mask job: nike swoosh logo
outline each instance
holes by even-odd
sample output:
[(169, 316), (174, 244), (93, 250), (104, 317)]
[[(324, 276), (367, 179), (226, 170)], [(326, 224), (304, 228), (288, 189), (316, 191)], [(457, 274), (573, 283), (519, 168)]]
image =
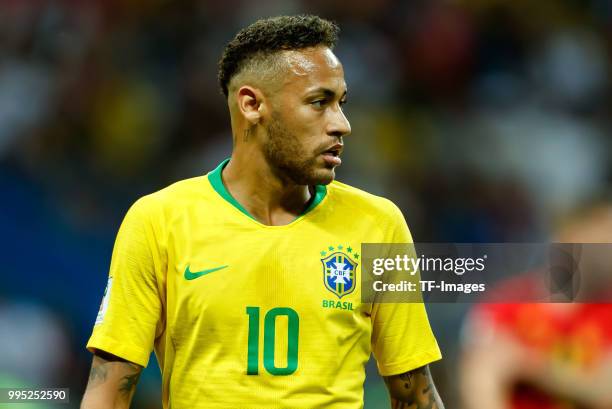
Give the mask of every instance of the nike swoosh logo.
[(184, 278), (187, 280), (192, 280), (213, 272), (226, 268), (228, 265), (218, 267), (210, 269), (203, 270), (196, 272), (191, 272), (190, 270), (190, 266), (188, 265), (185, 270), (184, 274)]

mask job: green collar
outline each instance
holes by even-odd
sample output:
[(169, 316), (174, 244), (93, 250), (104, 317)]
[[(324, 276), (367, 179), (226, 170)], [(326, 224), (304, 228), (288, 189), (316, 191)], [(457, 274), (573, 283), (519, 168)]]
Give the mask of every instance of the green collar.
[[(257, 220), (234, 198), (233, 198), (224, 185), (222, 179), (222, 172), (231, 158), (228, 158), (223, 161), (212, 171), (208, 174), (208, 178), (213, 188), (220, 196), (247, 216), (254, 220)], [(326, 185), (315, 185), (315, 194), (302, 214), (298, 218), (303, 216), (316, 207), (323, 199), (327, 193)]]

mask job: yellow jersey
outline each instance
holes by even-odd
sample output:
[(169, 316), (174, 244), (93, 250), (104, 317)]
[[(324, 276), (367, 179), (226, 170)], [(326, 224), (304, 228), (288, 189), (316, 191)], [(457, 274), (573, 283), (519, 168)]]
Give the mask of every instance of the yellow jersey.
[(317, 186), (311, 203), (302, 215), (285, 226), (270, 226), (259, 223), (232, 197), (223, 185), (221, 174), (227, 160), (207, 175), (184, 180), (140, 199), (130, 208), (119, 230), (113, 252), (107, 288), (87, 348), (106, 351), (145, 367), (154, 349), (162, 374), (162, 403), (164, 409), (185, 409), (362, 408), (366, 363), (373, 352), (381, 375), (388, 376), (405, 372), (442, 358), (422, 303), (388, 304), (361, 303), (360, 243), (410, 243), (412, 239), (401, 212), (392, 202), (335, 181), (326, 186)]

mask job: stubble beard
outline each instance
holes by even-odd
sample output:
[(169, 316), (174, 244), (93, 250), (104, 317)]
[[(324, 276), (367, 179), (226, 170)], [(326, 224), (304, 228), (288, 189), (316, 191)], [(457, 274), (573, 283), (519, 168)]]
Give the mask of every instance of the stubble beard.
[(282, 180), (286, 180), (298, 185), (306, 185), (310, 186), (319, 185), (326, 185), (332, 182), (334, 178), (334, 170), (325, 168), (318, 170), (316, 162), (317, 160), (317, 152), (305, 152), (299, 142), (297, 136), (290, 132), (281, 120), (276, 115), (272, 115), (271, 122), (267, 129), (268, 135), (268, 142), (264, 145), (263, 152), (266, 159), (276, 176)]

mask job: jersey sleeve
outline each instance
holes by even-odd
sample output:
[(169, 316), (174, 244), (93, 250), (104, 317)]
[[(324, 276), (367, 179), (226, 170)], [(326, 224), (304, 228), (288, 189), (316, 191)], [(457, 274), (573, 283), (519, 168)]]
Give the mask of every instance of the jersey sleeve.
[[(443, 358), (429, 323), (424, 303), (420, 302), (401, 302), (389, 303), (375, 303), (372, 307), (372, 349), (381, 376), (389, 376), (403, 373), (420, 367)], [(413, 243), (412, 237), (401, 211), (393, 204), (390, 215), (391, 225), (386, 226), (389, 233), (389, 243)]]
[(133, 205), (125, 216), (118, 233), (113, 250), (108, 282), (92, 334), (86, 348), (92, 352), (97, 349), (102, 350), (142, 366), (147, 366), (154, 344), (154, 339), (163, 331), (162, 304), (162, 288), (159, 281), (160, 255), (155, 237), (155, 231), (151, 222), (152, 218), (143, 198)]

